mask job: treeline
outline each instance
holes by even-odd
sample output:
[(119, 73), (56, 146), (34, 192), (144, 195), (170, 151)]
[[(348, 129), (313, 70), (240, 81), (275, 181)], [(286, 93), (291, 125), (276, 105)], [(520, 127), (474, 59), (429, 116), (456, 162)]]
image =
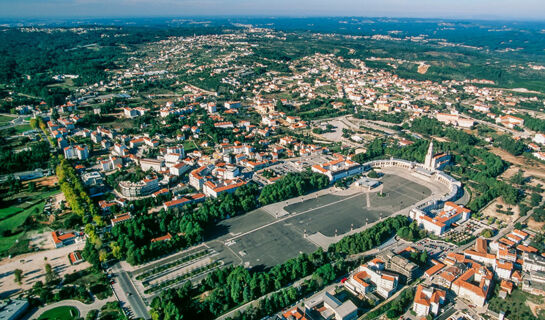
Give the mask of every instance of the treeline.
[(404, 216), (397, 216), (385, 220), (374, 225), (363, 232), (344, 237), (338, 242), (330, 246), (329, 251), (342, 254), (355, 254), (369, 250), (381, 244), (388, 239), (395, 235), (397, 230), (410, 225), (408, 218)]
[(29, 149), (18, 152), (15, 152), (5, 145), (0, 148), (0, 163), (2, 164), (0, 167), (0, 174), (6, 174), (30, 170), (47, 167), (47, 164), (50, 158), (50, 147), (48, 142), (44, 141), (40, 141), (36, 143), (30, 144)]
[[(199, 243), (203, 240), (205, 229), (211, 226), (218, 221), (256, 209), (258, 206), (280, 201), (311, 192), (329, 186), (329, 181), (326, 176), (306, 171), (301, 173), (290, 173), (273, 184), (267, 186), (260, 191), (256, 184), (250, 183), (239, 188), (233, 194), (222, 194), (216, 199), (207, 199), (204, 203), (197, 205), (188, 205), (166, 211), (163, 209), (156, 215), (141, 214), (126, 222), (115, 226), (109, 235), (112, 241), (109, 249), (114, 257), (118, 259), (125, 259), (131, 264), (140, 264), (177, 250)], [(154, 238), (168, 234), (172, 236), (172, 240), (166, 241), (150, 242)]]
[(513, 138), (507, 135), (500, 135), (495, 138), (494, 145), (508, 152), (513, 155), (517, 156), (521, 155), (524, 151), (525, 149), (525, 145), (522, 141), (513, 139)]
[(517, 115), (520, 117), (524, 119), (524, 126), (530, 129), (531, 130), (543, 133), (545, 133), (545, 120), (530, 116), (530, 115), (526, 114), (524, 115)]
[(476, 137), (463, 131), (450, 127), (446, 127), (440, 122), (437, 119), (425, 117), (421, 117), (413, 121), (411, 125), (411, 131), (418, 133), (427, 135), (444, 137), (449, 138), (452, 142), (456, 142), (460, 144), (467, 145), (476, 145), (479, 141)]
[[(381, 244), (385, 240), (395, 234), (395, 228), (410, 224), (406, 216), (398, 216), (393, 218), (389, 218), (362, 232), (345, 238), (340, 241), (344, 244), (330, 246), (327, 253), (320, 249), (310, 254), (302, 254), (296, 257), (265, 271), (250, 271), (240, 266), (214, 270), (193, 289), (188, 282), (183, 288), (166, 290), (158, 297), (153, 300), (151, 314), (155, 319), (176, 319), (189, 318), (212, 319), (238, 306), (258, 298), (274, 291), (281, 290), (267, 299), (263, 299), (256, 308), (250, 309), (247, 315), (236, 314), (234, 319), (258, 319), (288, 306), (308, 293), (316, 291), (332, 281), (338, 276), (347, 272), (352, 268), (343, 258), (348, 254), (361, 252)], [(286, 289), (281, 289), (311, 274), (312, 278), (304, 282), (299, 286), (292, 285)], [(202, 298), (196, 300), (197, 295)]]
[(268, 185), (263, 188), (259, 197), (259, 202), (264, 205), (303, 195), (313, 191), (325, 188), (329, 185), (329, 179), (324, 175), (307, 171), (300, 173), (289, 173), (284, 176), (273, 184)]
[(354, 113), (354, 117), (360, 119), (375, 120), (387, 122), (395, 124), (401, 124), (404, 120), (408, 118), (408, 114), (404, 112), (398, 113), (391, 113), (373, 112), (366, 110), (362, 110), (355, 114)]
[(507, 163), (503, 161), (500, 157), (482, 148), (478, 148), (471, 146), (454, 143), (439, 143), (440, 147), (444, 150), (454, 153), (454, 164), (446, 166), (445, 170), (457, 177), (463, 182), (470, 185), (475, 191), (467, 207), (474, 212), (478, 211), (495, 198), (500, 196), (509, 204), (515, 204), (519, 202), (522, 196), (519, 190), (498, 178), (508, 167)]
[(353, 160), (362, 164), (371, 160), (383, 158), (388, 155), (393, 157), (410, 161), (423, 162), (429, 145), (428, 141), (421, 139), (410, 145), (400, 148), (397, 144), (393, 145), (389, 145), (385, 139), (377, 138), (368, 145), (366, 152), (357, 154), (353, 158)]
[(408, 226), (404, 226), (397, 230), (396, 234), (400, 237), (406, 240), (411, 242), (419, 240), (427, 235), (427, 233), (424, 228), (419, 228), (417, 223), (414, 221)]
[[(196, 289), (192, 289), (189, 281), (182, 288), (163, 291), (159, 297), (154, 299), (151, 305), (151, 315), (156, 319), (179, 319), (187, 317), (205, 319), (213, 319), (233, 308), (280, 289), (297, 280), (315, 273), (315, 278), (320, 278), (319, 282), (323, 284), (330, 281), (337, 276), (333, 266), (327, 262), (326, 254), (319, 250), (311, 254), (303, 254), (271, 269), (270, 271), (252, 272), (241, 266), (216, 269), (207, 275)], [(292, 286), (278, 294), (276, 299), (268, 300), (273, 303), (269, 307), (263, 306), (273, 312), (277, 309), (285, 307), (301, 296), (299, 290)], [(207, 293), (203, 299), (194, 299), (193, 297)], [(311, 287), (317, 288), (318, 284)]]
[[(256, 208), (258, 204), (256, 199), (260, 189), (254, 184), (250, 183), (237, 189), (233, 194), (223, 194), (216, 199), (208, 199), (198, 206), (190, 205), (166, 211), (162, 210), (157, 214), (153, 215), (143, 214), (112, 228), (110, 235), (113, 241), (110, 246), (113, 256), (118, 259), (125, 259), (131, 264), (140, 264), (177, 250), (193, 245), (202, 241), (205, 228), (209, 226), (216, 221), (224, 219), (228, 217), (247, 212)], [(172, 234), (172, 239), (168, 241), (151, 242), (151, 239), (168, 234)]]
[(98, 209), (87, 193), (80, 179), (75, 170), (66, 159), (62, 159), (56, 168), (56, 174), (59, 180), (60, 187), (72, 211), (82, 217), (84, 222), (90, 222), (91, 218), (100, 217)]

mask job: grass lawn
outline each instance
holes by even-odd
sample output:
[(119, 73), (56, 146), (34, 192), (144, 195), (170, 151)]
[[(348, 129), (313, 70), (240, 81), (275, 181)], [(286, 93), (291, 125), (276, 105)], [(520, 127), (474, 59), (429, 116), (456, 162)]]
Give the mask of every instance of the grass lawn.
[(0, 116), (0, 125), (4, 125), (8, 123), (10, 121), (16, 118), (14, 117), (7, 116), (1, 115)]
[(12, 230), (18, 227), (23, 224), (23, 223), (29, 216), (35, 212), (42, 214), (45, 204), (42, 200), (41, 202), (32, 206), (13, 216), (6, 219), (0, 221), (0, 232), (3, 232), (5, 230)]
[(22, 133), (29, 130), (32, 130), (32, 127), (28, 124), (24, 124), (16, 126), (13, 128), (15, 129), (17, 133)]
[[(45, 201), (42, 200), (60, 192), (59, 190), (52, 190), (54, 191), (39, 192), (26, 195), (35, 200), (31, 203), (24, 202), (15, 206), (1, 209), (0, 210), (0, 256), (4, 254), (8, 250), (15, 245), (17, 240), (21, 242), (24, 238), (26, 232), (21, 232), (7, 237), (1, 236), (2, 233), (6, 230), (13, 230), (21, 226), (28, 217), (35, 213), (41, 214), (45, 205)], [(22, 193), (17, 196), (22, 196)]]
[(0, 221), (13, 215), (22, 211), (22, 209), (17, 207), (7, 207), (9, 208), (4, 208), (0, 209)]
[(43, 313), (38, 319), (39, 320), (66, 320), (77, 319), (79, 316), (79, 312), (77, 308), (69, 306), (62, 306), (64, 307), (60, 307), (49, 310)]
[(186, 153), (191, 152), (198, 148), (194, 141), (192, 140), (188, 141), (185, 141), (183, 142), (184, 150)]
[(23, 237), (24, 235), (24, 233), (20, 233), (12, 236), (7, 237), (1, 236), (0, 239), (0, 255), (1, 257), (1, 253), (5, 252), (11, 248), (16, 242), (18, 239)]

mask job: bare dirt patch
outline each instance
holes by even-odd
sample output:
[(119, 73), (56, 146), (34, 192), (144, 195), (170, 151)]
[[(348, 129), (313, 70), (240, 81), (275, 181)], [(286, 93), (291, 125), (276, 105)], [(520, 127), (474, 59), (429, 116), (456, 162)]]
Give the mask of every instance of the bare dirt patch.
[(540, 311), (545, 309), (545, 304), (538, 304), (528, 300), (525, 301), (526, 304), (531, 310), (533, 314), (536, 318), (539, 316)]
[(51, 187), (55, 186), (58, 182), (58, 180), (57, 176), (53, 175), (52, 176), (44, 177), (28, 181), (24, 182), (23, 185), (25, 185), (31, 182), (37, 183), (36, 184), (36, 186), (39, 187)]
[[(514, 206), (506, 204), (501, 198), (496, 198), (492, 203), (482, 210), (482, 215), (489, 217), (493, 217), (506, 223), (512, 222), (519, 218), (519, 210), (518, 206)], [(503, 207), (498, 210), (507, 210), (507, 208), (512, 208), (513, 215), (504, 214), (498, 211), (497, 205), (501, 205)]]
[(420, 64), (418, 67), (417, 72), (420, 74), (425, 74), (428, 70), (430, 66), (425, 64)]
[(545, 226), (545, 222), (539, 222), (535, 221), (532, 217), (527, 220), (527, 225), (529, 229), (533, 230), (538, 232), (543, 230)]
[(492, 147), (490, 151), (499, 156), (504, 160), (509, 162), (520, 167), (524, 172), (525, 170), (525, 175), (532, 176), (543, 179), (545, 179), (545, 165), (536, 161), (532, 161), (530, 162), (525, 158), (521, 156), (514, 156), (505, 151), (498, 148)]
[(60, 193), (54, 196), (54, 200), (53, 205), (54, 209), (60, 209), (60, 204), (61, 202), (66, 200), (64, 193)]
[[(83, 249), (85, 243), (79, 243), (56, 249), (42, 251), (20, 255), (13, 258), (7, 258), (0, 260), (0, 286), (3, 292), (11, 291), (15, 293), (19, 290), (29, 290), (38, 281), (45, 282), (45, 264), (47, 263), (51, 265), (57, 276), (64, 277), (64, 275), (90, 267), (89, 262), (84, 262), (77, 265), (71, 265), (68, 258), (68, 254), (73, 251)], [(21, 285), (15, 283), (13, 271), (20, 268), (23, 272), (23, 279)]]

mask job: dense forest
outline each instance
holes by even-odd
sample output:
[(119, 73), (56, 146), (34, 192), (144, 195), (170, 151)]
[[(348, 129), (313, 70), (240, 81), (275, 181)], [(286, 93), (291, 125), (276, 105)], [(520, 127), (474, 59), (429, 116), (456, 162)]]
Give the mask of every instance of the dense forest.
[(307, 193), (327, 187), (329, 184), (328, 178), (324, 175), (311, 172), (304, 172), (299, 174), (293, 173), (289, 173), (277, 181), (273, 184), (265, 186), (262, 190), (259, 199), (260, 203), (264, 205), (303, 195)]
[(40, 141), (35, 143), (29, 144), (27, 148), (18, 152), (14, 152), (5, 145), (0, 147), (0, 163), (3, 163), (0, 167), (0, 174), (12, 173), (40, 168), (47, 168), (50, 157), (50, 144), (46, 141)]

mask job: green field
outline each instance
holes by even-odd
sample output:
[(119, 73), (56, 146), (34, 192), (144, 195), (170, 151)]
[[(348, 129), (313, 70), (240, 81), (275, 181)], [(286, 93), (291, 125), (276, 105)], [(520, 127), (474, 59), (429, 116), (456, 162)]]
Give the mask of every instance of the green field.
[(14, 117), (7, 116), (1, 115), (0, 116), (0, 125), (4, 125), (8, 123), (10, 121), (16, 118)]
[(187, 154), (187, 152), (191, 152), (197, 149), (199, 149), (198, 148), (194, 141), (192, 140), (188, 141), (185, 141), (183, 142), (184, 150)]
[(7, 207), (9, 208), (4, 208), (0, 209), (0, 221), (1, 221), (18, 213), (22, 211), (23, 209), (16, 207)]
[(23, 124), (14, 127), (15, 131), (20, 134), (26, 131), (32, 130), (32, 127), (28, 124)]
[[(32, 206), (25, 210), (9, 218), (0, 221), (0, 234), (7, 230), (12, 230), (16, 229), (21, 226), (30, 215), (36, 212), (39, 213), (43, 212), (43, 209), (46, 204), (42, 201), (37, 204)], [(5, 251), (12, 247), (16, 241), (24, 236), (24, 232), (12, 236), (4, 237), (0, 237), (0, 253)]]
[(4, 129), (1, 131), (7, 130), (5, 131), (12, 130), (14, 131), (9, 131), (9, 132), (17, 134), (20, 134), (26, 131), (32, 130), (32, 127), (28, 124), (23, 124), (21, 125), (17, 125), (17, 126), (5, 129)]
[(39, 320), (66, 320), (77, 319), (79, 316), (79, 312), (77, 308), (69, 306), (62, 306), (64, 307), (60, 307), (49, 310), (43, 313), (38, 319)]
[[(24, 202), (18, 205), (0, 209), (0, 255), (4, 254), (8, 250), (15, 245), (17, 240), (23, 241), (26, 231), (20, 232), (16, 234), (8, 236), (1, 236), (6, 230), (15, 230), (23, 225), (26, 219), (33, 214), (41, 214), (45, 205), (44, 199), (60, 192), (58, 190), (44, 192), (34, 193), (26, 195), (34, 201), (30, 202)], [(19, 194), (21, 197), (23, 194)]]
[(5, 230), (10, 230), (16, 228), (22, 224), (31, 214), (35, 212), (40, 213), (42, 212), (45, 205), (44, 201), (40, 201), (39, 203), (32, 206), (24, 210), (23, 211), (8, 218), (0, 221), (0, 232), (3, 232)]

